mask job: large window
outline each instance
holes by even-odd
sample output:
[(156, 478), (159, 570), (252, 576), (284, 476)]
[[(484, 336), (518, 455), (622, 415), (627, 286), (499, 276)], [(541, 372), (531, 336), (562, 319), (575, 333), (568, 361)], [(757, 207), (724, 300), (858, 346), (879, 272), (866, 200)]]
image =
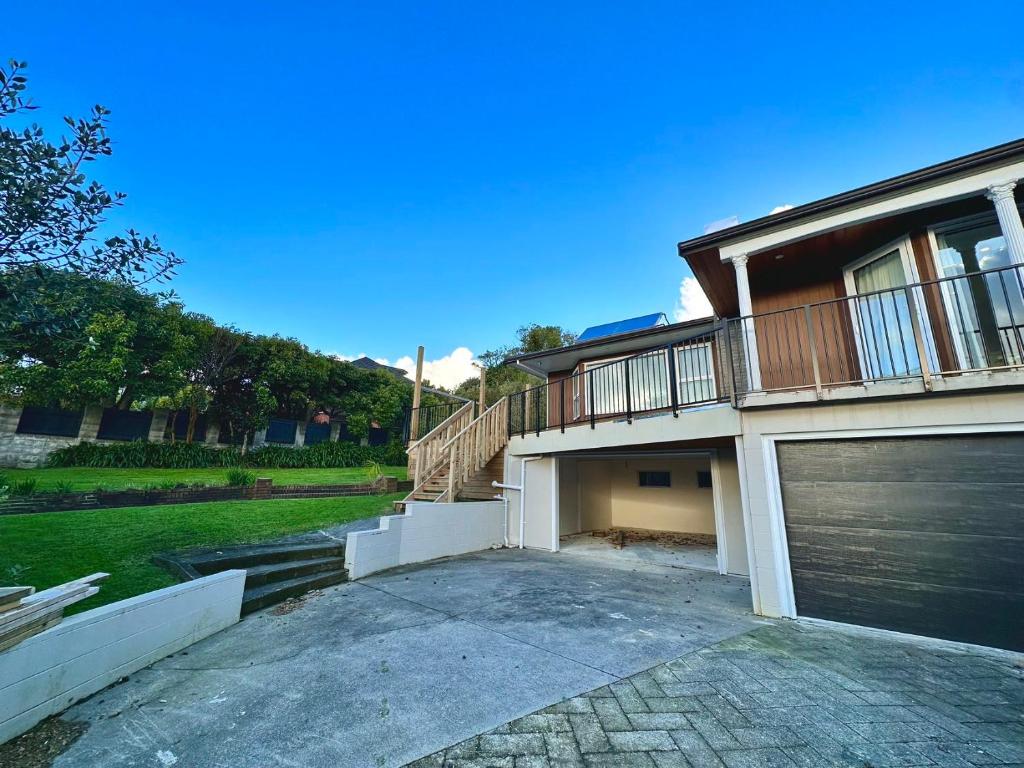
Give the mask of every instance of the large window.
[(677, 369), (679, 381), (679, 402), (683, 405), (709, 401), (717, 399), (716, 383), (711, 343), (701, 343), (684, 346), (677, 349)]
[(921, 368), (914, 340), (909, 306), (905, 293), (899, 289), (907, 284), (905, 261), (907, 256), (900, 245), (874, 255), (864, 262), (849, 269), (847, 280), (852, 283), (853, 291), (858, 297), (853, 307), (862, 365), (865, 379), (877, 379), (920, 374)]
[[(988, 274), (947, 281), (941, 285), (948, 322), (960, 368), (969, 369), (1019, 364), (1024, 361), (1021, 339), (1024, 334), (1024, 302), (1019, 271), (1009, 269)], [(988, 215), (961, 220), (934, 229), (937, 267), (940, 277), (955, 277), (1010, 266), (1011, 260), (1005, 239), (994, 216)]]

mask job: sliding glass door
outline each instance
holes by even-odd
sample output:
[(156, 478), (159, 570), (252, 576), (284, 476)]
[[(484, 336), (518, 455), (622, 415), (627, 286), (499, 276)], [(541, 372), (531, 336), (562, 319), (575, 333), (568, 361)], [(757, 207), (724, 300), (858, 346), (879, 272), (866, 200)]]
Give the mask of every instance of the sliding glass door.
[(909, 243), (901, 241), (849, 266), (845, 274), (848, 293), (854, 297), (850, 303), (850, 311), (864, 380), (873, 380), (914, 376), (921, 374), (921, 364), (914, 337), (910, 306), (904, 288), (912, 280), (908, 273)]
[(994, 216), (982, 216), (938, 227), (934, 231), (937, 270), (940, 277), (964, 278), (942, 282), (942, 296), (959, 368), (966, 370), (1024, 364), (1024, 352), (1021, 341), (1024, 336), (1024, 298), (1019, 270), (1009, 269), (971, 277), (972, 273), (1012, 266), (1005, 239)]

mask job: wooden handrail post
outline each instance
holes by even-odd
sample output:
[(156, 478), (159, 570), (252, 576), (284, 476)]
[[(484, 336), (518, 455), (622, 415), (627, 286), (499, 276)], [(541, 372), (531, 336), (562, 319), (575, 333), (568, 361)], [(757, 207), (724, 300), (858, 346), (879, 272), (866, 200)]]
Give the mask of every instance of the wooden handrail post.
[(421, 344), (417, 350), (417, 358), (416, 367), (410, 424), (410, 437), (413, 441), (419, 439), (418, 431), (420, 416), (419, 412), (421, 399), (422, 387), (422, 379), (424, 355), (424, 348)]
[(487, 370), (485, 366), (481, 365), (480, 367), (479, 388), (479, 412), (481, 415), (487, 410), (486, 401), (486, 376)]

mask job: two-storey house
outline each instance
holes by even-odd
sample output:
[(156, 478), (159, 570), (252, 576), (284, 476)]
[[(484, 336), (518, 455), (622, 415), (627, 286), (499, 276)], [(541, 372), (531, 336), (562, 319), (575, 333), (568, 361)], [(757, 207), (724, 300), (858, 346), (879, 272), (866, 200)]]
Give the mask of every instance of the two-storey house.
[(658, 315), (589, 330), (574, 346), (521, 356), (509, 362), (543, 377), (545, 384), (510, 397), (502, 411), (509, 437), (504, 456), (511, 543), (557, 551), (565, 535), (609, 527), (642, 528), (714, 536), (719, 572), (750, 577), (753, 609), (761, 615), (821, 619), (1024, 651), (1024, 232), (1020, 208), (1024, 193), (1024, 139), (681, 242), (678, 248), (711, 301), (716, 317), (671, 325)]

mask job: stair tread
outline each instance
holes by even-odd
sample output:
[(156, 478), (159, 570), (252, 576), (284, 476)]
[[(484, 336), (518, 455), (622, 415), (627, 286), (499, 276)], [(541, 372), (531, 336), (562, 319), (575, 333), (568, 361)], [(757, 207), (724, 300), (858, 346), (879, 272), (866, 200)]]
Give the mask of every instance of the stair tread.
[(343, 570), (316, 573), (287, 580), (271, 582), (245, 590), (243, 594), (242, 613), (248, 613), (281, 601), (287, 598), (304, 594), (312, 590), (340, 583), (346, 581), (348, 577), (347, 572)]
[(344, 543), (329, 541), (325, 543), (253, 545), (226, 548), (211, 552), (196, 553), (184, 559), (199, 572), (211, 573), (232, 568), (246, 568), (329, 557), (341, 558), (344, 554)]
[(343, 570), (345, 562), (343, 557), (328, 557), (322, 558), (289, 561), (258, 565), (246, 569), (246, 587), (250, 588), (288, 580), (290, 574), (292, 579), (332, 570)]

